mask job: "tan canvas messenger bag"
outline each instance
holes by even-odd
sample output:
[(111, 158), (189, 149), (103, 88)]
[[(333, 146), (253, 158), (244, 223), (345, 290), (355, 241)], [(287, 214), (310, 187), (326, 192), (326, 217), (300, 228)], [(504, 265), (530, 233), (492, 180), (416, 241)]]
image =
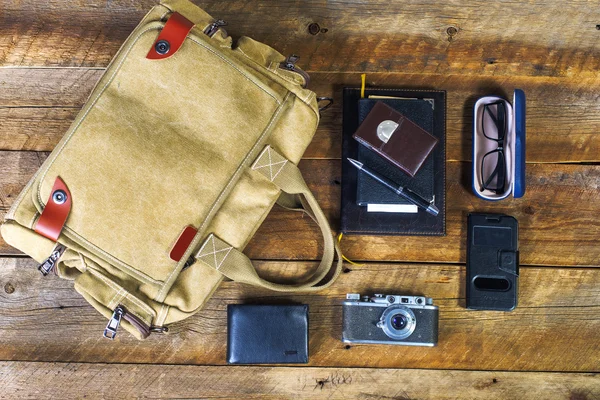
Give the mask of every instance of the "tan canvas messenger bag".
[[(154, 7), (122, 46), (63, 139), (20, 194), (6, 217), (1, 229), (4, 240), (40, 262), (40, 272), (74, 280), (75, 289), (110, 321), (103, 335), (113, 339), (120, 325), (139, 338), (145, 338), (152, 332), (164, 332), (169, 324), (184, 319), (201, 309), (223, 278), (280, 291), (314, 291), (328, 286), (340, 273), (341, 259), (328, 222), (296, 166), (318, 127), (319, 117), (316, 94), (304, 88), (309, 77), (294, 65), (295, 57), (286, 58), (269, 47), (244, 36), (234, 46), (219, 22), (186, 0), (173, 0)], [(276, 284), (260, 278), (242, 251), (275, 203), (307, 214), (319, 225), (324, 241), (323, 258), (311, 277), (294, 285)]]

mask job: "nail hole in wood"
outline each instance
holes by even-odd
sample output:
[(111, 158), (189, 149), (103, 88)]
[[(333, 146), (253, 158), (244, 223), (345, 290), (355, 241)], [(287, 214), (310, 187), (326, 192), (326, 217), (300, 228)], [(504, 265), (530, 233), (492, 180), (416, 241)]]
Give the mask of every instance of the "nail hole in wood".
[(4, 289), (7, 294), (11, 294), (14, 293), (15, 289), (15, 288), (11, 283), (7, 283), (4, 287)]
[(453, 26), (451, 26), (446, 29), (446, 32), (448, 36), (448, 41), (452, 41), (457, 34), (459, 29)]
[(321, 28), (318, 23), (310, 23), (308, 27), (308, 32), (312, 35), (317, 35), (321, 30)]

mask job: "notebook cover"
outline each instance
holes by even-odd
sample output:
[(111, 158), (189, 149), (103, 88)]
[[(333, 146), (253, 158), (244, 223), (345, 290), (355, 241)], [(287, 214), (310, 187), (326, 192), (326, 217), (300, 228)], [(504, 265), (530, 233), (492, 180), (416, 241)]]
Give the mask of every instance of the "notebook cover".
[[(413, 122), (409, 117), (400, 113), (383, 102), (378, 100), (353, 136), (358, 142), (381, 156), (412, 177), (416, 174), (439, 140)], [(380, 132), (379, 126), (388, 123), (393, 131), (388, 133), (384, 131)]]
[[(433, 157), (427, 157), (420, 169), (415, 176), (411, 177), (376, 153), (361, 145), (358, 149), (358, 160), (374, 171), (390, 179), (399, 185), (409, 188), (427, 200), (433, 199), (434, 191)], [(434, 105), (429, 100), (413, 99), (359, 99), (359, 125), (369, 113), (375, 104), (380, 101), (412, 119), (415, 123), (428, 132), (433, 132), (433, 117)], [(397, 195), (366, 174), (357, 174), (357, 204), (361, 206), (367, 206), (367, 204), (411, 204), (407, 200)]]
[(227, 363), (232, 364), (265, 364), (308, 363), (308, 305), (228, 305), (227, 310), (228, 325), (227, 338)]
[(365, 90), (365, 97), (372, 95), (426, 99), (434, 99), (433, 122), (433, 129), (431, 134), (437, 138), (438, 142), (432, 153), (434, 174), (433, 178), (435, 202), (440, 211), (437, 217), (420, 210), (416, 213), (391, 213), (367, 212), (367, 208), (357, 205), (357, 182), (358, 170), (345, 159), (348, 157), (357, 159), (358, 155), (359, 143), (352, 138), (359, 125), (359, 112), (360, 88), (344, 88), (343, 93), (342, 178), (341, 209), (341, 231), (346, 234), (371, 235), (445, 235), (445, 135), (446, 91), (434, 90), (371, 89)]

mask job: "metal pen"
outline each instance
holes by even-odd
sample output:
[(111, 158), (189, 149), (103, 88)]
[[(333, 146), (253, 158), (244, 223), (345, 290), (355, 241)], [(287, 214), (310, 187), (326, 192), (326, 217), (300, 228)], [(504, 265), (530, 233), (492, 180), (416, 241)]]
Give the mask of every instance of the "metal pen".
[(395, 193), (404, 198), (413, 204), (423, 209), (427, 212), (435, 216), (439, 214), (439, 209), (434, 205), (409, 189), (396, 184), (390, 180), (370, 170), (362, 163), (351, 158), (347, 158), (350, 163), (360, 171), (368, 175)]

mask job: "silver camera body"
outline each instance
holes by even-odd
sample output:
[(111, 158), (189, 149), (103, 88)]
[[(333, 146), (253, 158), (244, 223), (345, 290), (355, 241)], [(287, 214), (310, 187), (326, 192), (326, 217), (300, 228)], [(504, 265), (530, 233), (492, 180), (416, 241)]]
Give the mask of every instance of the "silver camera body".
[(346, 343), (389, 344), (420, 346), (436, 346), (438, 339), (438, 307), (434, 306), (431, 298), (420, 296), (386, 295), (376, 294), (372, 297), (355, 294), (347, 294), (346, 301), (343, 302), (343, 325), (342, 340)]

